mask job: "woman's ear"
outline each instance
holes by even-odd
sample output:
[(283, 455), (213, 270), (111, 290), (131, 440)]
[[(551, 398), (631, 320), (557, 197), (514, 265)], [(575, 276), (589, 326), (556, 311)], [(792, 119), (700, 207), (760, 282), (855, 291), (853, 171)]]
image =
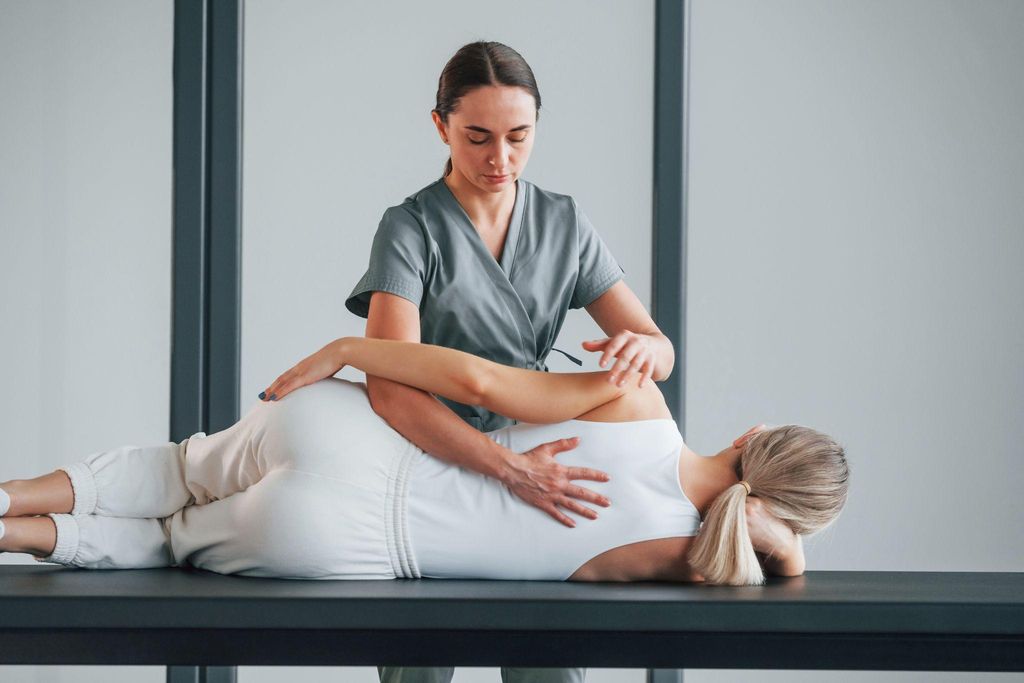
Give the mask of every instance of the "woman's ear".
[(736, 448), (742, 448), (746, 441), (754, 435), (762, 430), (766, 429), (766, 425), (762, 423), (751, 428), (741, 436), (734, 440), (733, 445)]
[(436, 127), (441, 138), (445, 144), (449, 144), (446, 131), (446, 124), (441, 119), (435, 110), (431, 112), (432, 119)]

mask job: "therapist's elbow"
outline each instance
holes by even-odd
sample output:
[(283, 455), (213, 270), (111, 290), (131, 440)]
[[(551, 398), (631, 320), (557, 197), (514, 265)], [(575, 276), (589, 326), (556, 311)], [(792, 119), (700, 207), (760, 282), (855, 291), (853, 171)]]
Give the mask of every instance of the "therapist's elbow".
[(368, 399), (374, 412), (390, 424), (392, 416), (396, 414), (401, 406), (403, 389), (409, 389), (406, 386), (387, 380), (373, 376), (367, 375), (366, 380)]
[(657, 382), (662, 381), (670, 377), (674, 367), (675, 357), (675, 351), (674, 346), (669, 338), (663, 334), (659, 335), (662, 340), (662, 347), (659, 359), (655, 366), (655, 371), (652, 375), (652, 379)]

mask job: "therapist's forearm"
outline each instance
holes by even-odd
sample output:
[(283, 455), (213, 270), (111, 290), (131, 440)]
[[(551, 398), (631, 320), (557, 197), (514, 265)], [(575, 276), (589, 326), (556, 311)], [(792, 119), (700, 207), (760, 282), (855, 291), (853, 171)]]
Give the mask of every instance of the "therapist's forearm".
[(440, 459), (502, 481), (506, 474), (506, 457), (510, 452), (460, 418), (447, 406), (428, 393), (414, 387), (367, 374), (367, 386), (373, 408), (389, 425), (421, 449)]

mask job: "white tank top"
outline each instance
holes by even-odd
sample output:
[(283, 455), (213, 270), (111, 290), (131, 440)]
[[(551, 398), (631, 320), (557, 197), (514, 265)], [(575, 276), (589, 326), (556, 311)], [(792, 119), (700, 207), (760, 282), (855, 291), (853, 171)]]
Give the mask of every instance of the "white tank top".
[(606, 508), (583, 501), (600, 516), (594, 521), (560, 507), (561, 511), (576, 521), (575, 529), (565, 526), (541, 510), (519, 499), (498, 481), (442, 461), (422, 452), (412, 464), (408, 482), (407, 517), (409, 540), (421, 576), (441, 578), (472, 577), (517, 580), (565, 580), (589, 560), (610, 549), (637, 542), (662, 538), (696, 536), (700, 525), (700, 514), (684, 493), (678, 480), (678, 464), (683, 441), (675, 422), (668, 418), (614, 423), (573, 420), (550, 425), (516, 424), (486, 434), (498, 443), (520, 453), (559, 438), (580, 436), (578, 447), (555, 456), (562, 465), (588, 467), (606, 472), (611, 481), (573, 480), (577, 484), (607, 497), (612, 504)]

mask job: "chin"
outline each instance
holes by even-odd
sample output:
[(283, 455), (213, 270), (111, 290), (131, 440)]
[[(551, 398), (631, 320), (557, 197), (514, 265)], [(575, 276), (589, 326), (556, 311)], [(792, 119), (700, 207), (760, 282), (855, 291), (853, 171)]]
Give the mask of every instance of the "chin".
[(509, 178), (499, 184), (492, 183), (484, 176), (487, 174), (481, 174), (479, 185), (488, 190), (498, 192), (503, 191), (509, 187), (514, 185), (518, 176), (515, 174), (509, 174)]

